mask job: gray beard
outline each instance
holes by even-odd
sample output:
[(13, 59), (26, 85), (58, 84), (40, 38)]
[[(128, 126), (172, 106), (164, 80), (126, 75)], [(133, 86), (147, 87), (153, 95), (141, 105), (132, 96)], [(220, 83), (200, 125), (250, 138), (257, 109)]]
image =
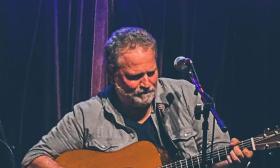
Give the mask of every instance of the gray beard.
[(116, 83), (115, 84), (115, 89), (118, 95), (121, 100), (126, 102), (123, 102), (131, 107), (142, 108), (152, 105), (151, 104), (155, 96), (155, 89), (149, 89), (149, 91), (145, 91), (141, 89), (137, 89), (132, 92), (129, 93), (127, 92)]

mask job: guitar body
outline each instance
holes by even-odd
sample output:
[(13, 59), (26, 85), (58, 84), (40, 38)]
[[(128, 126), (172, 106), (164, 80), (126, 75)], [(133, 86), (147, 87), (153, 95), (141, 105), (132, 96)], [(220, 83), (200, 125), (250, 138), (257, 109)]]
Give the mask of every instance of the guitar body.
[(161, 166), (162, 164), (161, 160), (161, 156), (159, 152), (154, 145), (146, 141), (140, 141), (122, 149), (118, 151), (114, 152), (98, 152), (90, 150), (78, 150), (70, 151), (66, 152), (59, 156), (56, 160), (59, 164), (65, 168), (145, 168), (156, 168)]

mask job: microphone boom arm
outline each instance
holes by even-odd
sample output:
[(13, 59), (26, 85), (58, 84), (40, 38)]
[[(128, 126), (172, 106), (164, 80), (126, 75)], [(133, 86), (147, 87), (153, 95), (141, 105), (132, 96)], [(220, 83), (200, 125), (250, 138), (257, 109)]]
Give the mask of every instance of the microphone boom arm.
[(215, 107), (215, 103), (212, 97), (209, 96), (203, 89), (200, 84), (197, 74), (193, 65), (192, 61), (190, 59), (189, 65), (190, 63), (190, 68), (188, 69), (188, 73), (192, 82), (195, 86), (196, 92), (197, 92), (201, 95), (201, 99), (204, 105), (210, 105), (210, 109), (209, 109), (213, 115), (216, 120), (218, 125), (224, 133), (225, 132), (227, 131), (227, 127), (225, 125), (223, 121), (219, 116), (217, 112)]

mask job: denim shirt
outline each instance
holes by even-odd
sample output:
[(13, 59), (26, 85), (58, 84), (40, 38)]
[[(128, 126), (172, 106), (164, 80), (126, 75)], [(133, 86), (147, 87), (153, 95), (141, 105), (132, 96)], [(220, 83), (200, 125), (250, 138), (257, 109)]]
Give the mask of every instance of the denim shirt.
[[(112, 89), (108, 89), (98, 95), (88, 100), (75, 105), (72, 112), (67, 113), (51, 131), (47, 135), (43, 136), (41, 140), (28, 151), (22, 161), (22, 166), (27, 166), (35, 158), (42, 155), (46, 155), (55, 158), (65, 151), (80, 149), (90, 149), (107, 152), (118, 150), (138, 141), (136, 132), (132, 129), (125, 125), (124, 119), (120, 112), (113, 106), (109, 96)], [(178, 80), (166, 78), (159, 78), (156, 91), (155, 103), (155, 107), (159, 107), (160, 120), (169, 138), (171, 143), (184, 157), (188, 157), (196, 155), (201, 152), (202, 144), (202, 119), (196, 119), (194, 114), (196, 105), (201, 103), (200, 96), (195, 93), (195, 87), (190, 83), (184, 80)], [(229, 133), (223, 133), (215, 122), (214, 135), (214, 149), (229, 143)], [(213, 116), (209, 114), (208, 146), (211, 144)], [(159, 130), (158, 119), (155, 110), (151, 115), (157, 130)], [(160, 131), (158, 132), (160, 138)]]

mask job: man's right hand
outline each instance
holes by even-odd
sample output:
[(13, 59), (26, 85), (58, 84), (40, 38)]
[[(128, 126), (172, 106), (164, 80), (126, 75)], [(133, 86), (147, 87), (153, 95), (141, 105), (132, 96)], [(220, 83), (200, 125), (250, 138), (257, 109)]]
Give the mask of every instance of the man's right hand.
[(36, 158), (35, 158), (27, 168), (64, 168), (62, 167), (55, 161), (50, 157), (48, 156), (40, 156)]

